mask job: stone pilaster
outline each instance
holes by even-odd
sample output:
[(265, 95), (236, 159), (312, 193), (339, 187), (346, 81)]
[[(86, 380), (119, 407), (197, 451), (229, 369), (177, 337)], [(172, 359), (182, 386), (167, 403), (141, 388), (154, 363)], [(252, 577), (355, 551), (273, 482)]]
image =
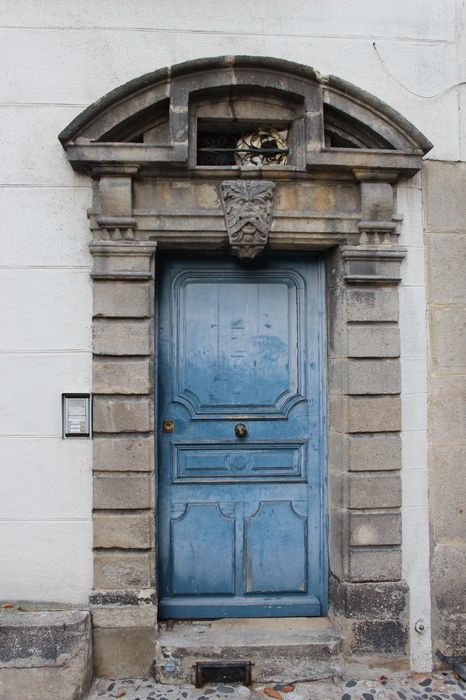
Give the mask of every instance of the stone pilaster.
[(94, 500), (94, 590), (91, 596), (91, 608), (93, 620), (95, 671), (99, 676), (126, 675), (147, 675), (153, 661), (157, 619), (154, 562), (154, 421), (153, 348), (154, 267), (155, 243), (133, 241), (134, 221), (131, 216), (131, 178), (124, 176), (100, 178), (99, 189), (100, 210), (94, 221), (94, 240), (90, 248), (94, 258), (93, 275), (94, 310), (93, 315), (94, 350), (93, 365)]
[[(329, 514), (330, 588), (331, 616), (344, 632), (345, 653), (355, 659), (377, 658), (380, 665), (388, 665), (406, 656), (408, 640), (407, 614), (408, 604), (407, 587), (401, 576), (401, 453), (400, 344), (398, 322), (398, 294), (396, 286), (400, 278), (400, 264), (406, 250), (393, 245), (392, 198), (390, 183), (362, 183), (361, 246), (342, 246), (329, 261)], [(390, 238), (380, 238), (383, 231), (390, 232)]]

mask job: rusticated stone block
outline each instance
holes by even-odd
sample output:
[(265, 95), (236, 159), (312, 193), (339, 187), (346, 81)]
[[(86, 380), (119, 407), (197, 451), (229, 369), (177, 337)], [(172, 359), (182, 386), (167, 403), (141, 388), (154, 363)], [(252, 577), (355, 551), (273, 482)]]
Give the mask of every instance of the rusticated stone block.
[(151, 316), (151, 287), (147, 284), (143, 283), (113, 282), (101, 282), (95, 281), (93, 286), (94, 308), (93, 312), (95, 317), (132, 318), (146, 318)]
[[(466, 265), (466, 219), (464, 229), (464, 234), (457, 233), (449, 234), (429, 234), (428, 239), (428, 261), (430, 276), (428, 290), (429, 299), (430, 303), (439, 304), (450, 304), (463, 303), (466, 299), (466, 276), (464, 272)], [(447, 269), (449, 274), (444, 274)]]
[(466, 307), (434, 308), (429, 311), (430, 340), (432, 368), (436, 372), (448, 374), (466, 373), (466, 344), (464, 340), (466, 333)]
[(155, 654), (156, 626), (151, 627), (121, 628), (94, 628), (93, 633), (94, 671), (97, 677), (146, 677), (150, 675)]
[(362, 620), (396, 620), (406, 618), (408, 612), (409, 592), (408, 585), (404, 581), (369, 583), (371, 582), (355, 583), (343, 581), (331, 575), (329, 581), (330, 590), (329, 597), (333, 610), (339, 614), (351, 618), (358, 618)]
[(380, 471), (399, 470), (401, 466), (401, 440), (399, 435), (395, 433), (384, 433), (349, 435), (329, 430), (329, 464), (339, 470), (348, 471)]
[(351, 548), (349, 554), (349, 563), (348, 580), (356, 582), (359, 581), (392, 581), (401, 579), (401, 550), (394, 548), (368, 549), (370, 548)]
[(329, 471), (329, 486), (331, 502), (343, 508), (356, 509), (368, 509), (397, 508), (401, 506), (401, 481), (399, 473), (367, 473), (345, 472), (336, 470), (331, 467)]
[(438, 544), (454, 541), (458, 543), (462, 542), (466, 548), (466, 446), (435, 445), (429, 448), (429, 464), (430, 468), (429, 483), (431, 524), (435, 540)]
[(373, 322), (382, 321), (386, 322), (391, 321), (396, 322), (398, 319), (398, 296), (397, 289), (361, 289), (351, 288), (346, 290), (346, 319), (350, 322)]
[(103, 548), (144, 549), (149, 549), (152, 544), (152, 540), (149, 514), (131, 514), (125, 513), (124, 515), (108, 514), (99, 514), (95, 513), (93, 517), (94, 547)]
[(348, 356), (356, 358), (387, 357), (399, 357), (400, 353), (400, 335), (398, 326), (372, 324), (370, 325), (356, 325), (350, 324), (347, 329), (348, 337)]
[(93, 466), (96, 471), (152, 471), (154, 463), (154, 441), (152, 437), (143, 437), (139, 438), (114, 436), (115, 437), (100, 437), (96, 436), (93, 441)]
[(147, 475), (119, 475), (115, 476), (103, 475), (94, 475), (94, 508), (99, 509), (142, 509), (149, 508), (152, 502), (151, 491), (151, 478)]
[(343, 437), (347, 448), (347, 464), (350, 471), (356, 471), (397, 470), (401, 468), (401, 440), (398, 434), (383, 433), (371, 435), (351, 435)]
[(398, 360), (388, 360), (363, 359), (359, 360), (331, 360), (329, 367), (329, 389), (331, 393), (336, 393), (356, 395), (385, 394), (396, 394), (400, 392), (401, 383), (400, 364)]
[(355, 655), (371, 655), (384, 654), (403, 655), (407, 652), (409, 637), (408, 627), (405, 623), (394, 620), (366, 620), (354, 622), (352, 626), (352, 633), (351, 652)]
[(152, 386), (150, 366), (149, 359), (126, 360), (110, 359), (101, 359), (95, 358), (93, 364), (93, 390), (94, 394), (146, 394), (150, 393)]
[(399, 473), (385, 474), (363, 473), (361, 474), (352, 472), (346, 475), (347, 480), (348, 502), (348, 507), (353, 509), (382, 508), (396, 508), (401, 506), (401, 479)]
[(120, 589), (148, 587), (151, 581), (151, 560), (149, 552), (141, 553), (126, 552), (116, 553), (94, 552), (94, 587), (98, 589), (116, 590)]
[(437, 617), (434, 632), (434, 647), (439, 648), (446, 656), (466, 656), (466, 613), (462, 614), (449, 614), (443, 611)]
[(350, 530), (350, 544), (354, 546), (389, 545), (397, 545), (401, 544), (401, 514), (390, 512), (366, 512), (362, 513), (351, 511), (349, 516)]
[(157, 623), (157, 606), (153, 604), (131, 605), (95, 605), (91, 607), (93, 627), (106, 628), (113, 628), (156, 627)]
[(93, 427), (95, 432), (108, 433), (135, 432), (147, 432), (153, 429), (153, 412), (152, 401), (148, 398), (120, 399), (122, 398), (102, 398), (98, 396), (94, 398), (93, 407)]
[(466, 610), (466, 588), (465, 584), (466, 578), (466, 546), (459, 544), (439, 545), (435, 546), (432, 556), (431, 574), (435, 603), (440, 615), (447, 614), (463, 614)]
[(435, 376), (429, 375), (430, 389), (428, 409), (429, 415), (429, 432), (432, 443), (452, 443), (461, 443), (466, 444), (466, 376)]
[(93, 349), (95, 354), (112, 355), (150, 355), (152, 347), (151, 326), (150, 321), (128, 321), (95, 319), (93, 325)]
[(364, 396), (329, 396), (329, 418), (330, 428), (338, 432), (360, 433), (398, 431), (401, 429), (401, 402), (399, 396), (376, 396), (372, 397)]
[(427, 230), (452, 231), (458, 230), (464, 232), (466, 216), (466, 200), (464, 196), (466, 189), (466, 163), (455, 163), (430, 160), (423, 163), (423, 176), (425, 180), (425, 192), (426, 226)]

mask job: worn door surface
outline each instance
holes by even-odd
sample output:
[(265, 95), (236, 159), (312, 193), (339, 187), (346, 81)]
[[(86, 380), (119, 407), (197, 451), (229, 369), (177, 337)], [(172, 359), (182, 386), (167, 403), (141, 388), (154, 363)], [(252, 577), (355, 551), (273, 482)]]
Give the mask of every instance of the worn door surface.
[(164, 618), (319, 615), (325, 611), (325, 563), (322, 460), (323, 445), (322, 348), (323, 318), (322, 267), (315, 259), (283, 257), (246, 265), (231, 259), (167, 259), (159, 276), (158, 353), (159, 396), (158, 411), (160, 616)]

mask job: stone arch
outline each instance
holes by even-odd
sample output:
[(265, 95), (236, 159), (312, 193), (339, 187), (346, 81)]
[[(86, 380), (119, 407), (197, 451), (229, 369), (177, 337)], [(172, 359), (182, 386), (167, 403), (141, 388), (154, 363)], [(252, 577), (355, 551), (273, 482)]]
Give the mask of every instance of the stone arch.
[[(428, 139), (398, 113), (378, 99), (349, 83), (333, 76), (320, 77), (312, 68), (283, 60), (241, 56), (191, 61), (152, 72), (131, 81), (107, 94), (85, 110), (62, 131), (59, 138), (75, 168), (82, 168), (93, 164), (138, 162), (140, 166), (169, 165), (187, 165), (190, 108), (197, 99), (214, 91), (227, 97), (240, 90), (275, 92), (285, 100), (294, 99), (301, 103), (301, 118), (304, 126), (303, 143), (307, 153), (304, 168), (324, 167), (330, 163), (337, 167), (347, 167), (351, 158), (322, 157), (325, 146), (325, 132), (337, 134), (354, 148), (398, 151), (406, 156), (406, 164), (432, 147)], [(131, 138), (149, 128), (156, 120), (167, 119), (166, 143), (146, 144), (144, 148), (130, 148)], [(391, 153), (378, 157), (379, 162), (400, 163), (400, 158)]]

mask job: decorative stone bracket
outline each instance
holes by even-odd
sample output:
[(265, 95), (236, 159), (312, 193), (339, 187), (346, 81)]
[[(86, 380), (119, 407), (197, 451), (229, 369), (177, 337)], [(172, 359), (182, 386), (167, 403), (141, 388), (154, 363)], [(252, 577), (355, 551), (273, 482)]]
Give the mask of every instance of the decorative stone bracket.
[(233, 254), (244, 260), (251, 260), (263, 251), (267, 243), (271, 224), (275, 182), (260, 180), (244, 180), (240, 181), (223, 181), (220, 186), (230, 247)]
[(394, 218), (394, 195), (391, 180), (396, 180), (397, 173), (390, 174), (386, 172), (382, 173), (360, 172), (356, 171), (355, 175), (361, 182), (360, 186), (361, 200), (361, 220), (358, 225), (360, 233), (359, 245), (376, 245), (396, 243), (396, 222)]

